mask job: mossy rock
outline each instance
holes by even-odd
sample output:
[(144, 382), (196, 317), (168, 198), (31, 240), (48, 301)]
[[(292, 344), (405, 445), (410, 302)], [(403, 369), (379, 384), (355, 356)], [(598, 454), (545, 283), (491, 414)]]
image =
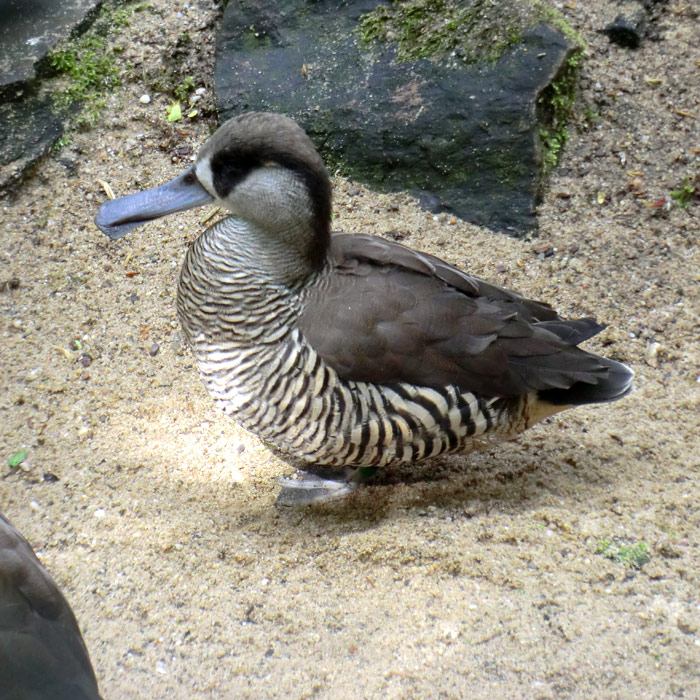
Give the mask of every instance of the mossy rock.
[[(281, 111), (298, 120), (311, 135), (330, 167), (367, 184), (388, 191), (411, 191), (433, 211), (450, 211), (467, 220), (518, 236), (536, 227), (535, 211), (546, 172), (564, 136), (564, 102), (570, 110), (578, 43), (551, 19), (551, 11), (530, 0), (497, 3), (500, 14), (487, 2), (450, 4), (445, 0), (424, 0), (382, 5), (363, 0), (345, 2), (290, 0), (237, 0), (227, 5), (217, 45), (216, 88), (222, 119), (250, 110)], [(457, 12), (468, 11), (489, 21), (467, 33), (499, 51), (488, 51), (477, 61), (481, 43), (465, 43)], [(402, 34), (402, 11), (411, 10), (412, 25)], [(487, 24), (498, 25), (496, 39), (488, 43)], [(455, 37), (442, 29), (452, 27)], [(517, 15), (523, 22), (510, 21)], [(403, 34), (414, 38), (412, 45)]]

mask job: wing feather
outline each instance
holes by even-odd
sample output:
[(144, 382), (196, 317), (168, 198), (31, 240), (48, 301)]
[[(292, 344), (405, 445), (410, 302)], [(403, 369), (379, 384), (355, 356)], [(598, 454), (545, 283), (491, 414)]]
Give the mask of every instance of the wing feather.
[(514, 397), (533, 390), (567, 389), (577, 382), (597, 384), (609, 370), (597, 357), (574, 346), (603, 329), (592, 319), (562, 320), (548, 304), (526, 299), (518, 294), (474, 277), (434, 257), (370, 235), (332, 234), (332, 265), (323, 281), (306, 295), (300, 329), (319, 355), (345, 379), (385, 384), (404, 382), (430, 387), (452, 385), (485, 397)]

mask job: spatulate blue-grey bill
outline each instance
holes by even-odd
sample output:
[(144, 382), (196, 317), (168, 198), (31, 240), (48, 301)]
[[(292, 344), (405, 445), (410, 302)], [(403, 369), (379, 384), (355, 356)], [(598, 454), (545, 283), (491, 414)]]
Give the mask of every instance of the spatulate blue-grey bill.
[(213, 197), (204, 189), (197, 179), (193, 166), (176, 178), (158, 187), (107, 201), (102, 205), (95, 218), (95, 222), (102, 232), (112, 239), (118, 239), (140, 225), (164, 216), (203, 205), (213, 201)]

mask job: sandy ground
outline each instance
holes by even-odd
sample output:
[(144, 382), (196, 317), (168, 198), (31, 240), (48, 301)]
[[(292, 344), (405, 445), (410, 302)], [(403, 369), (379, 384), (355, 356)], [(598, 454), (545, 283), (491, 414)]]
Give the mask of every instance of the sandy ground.
[[(200, 211), (155, 223), (117, 243), (104, 238), (91, 221), (104, 196), (99, 177), (121, 195), (180, 173), (213, 126), (206, 114), (171, 125), (163, 119), (168, 98), (150, 89), (160, 56), (186, 30), (200, 49), (197, 85), (211, 91), (212, 9), (204, 2), (174, 7), (166, 0), (151, 0), (114, 41), (124, 46), (124, 85), (109, 98), (98, 125), (48, 160), (3, 209), (0, 266), (0, 292), (0, 452), (2, 459), (26, 447), (26, 463), (0, 480), (0, 509), (22, 530), (67, 595), (80, 621), (105, 698), (665, 698), (700, 698), (700, 366), (698, 201), (683, 210), (667, 195), (687, 177), (697, 176), (700, 150), (700, 24), (689, 0), (670, 0), (657, 26), (660, 38), (633, 52), (612, 46), (597, 30), (618, 12), (616, 2), (567, 2), (563, 10), (588, 43), (581, 98), (568, 147), (542, 206), (538, 239), (516, 240), (421, 211), (404, 195), (379, 195), (337, 178), (335, 204), (337, 229), (405, 236), (403, 241), (533, 297), (552, 301), (565, 315), (595, 315), (610, 327), (587, 346), (633, 365), (637, 391), (617, 404), (566, 412), (512, 442), (469, 457), (440, 460), (418, 469), (410, 482), (369, 488), (341, 503), (300, 510), (274, 508), (278, 478), (294, 468), (213, 409), (179, 335), (174, 306), (175, 282), (186, 245), (203, 227)], [(650, 561), (640, 569), (597, 552), (601, 541), (647, 546)], [(547, 258), (532, 250), (544, 242), (557, 250)]]

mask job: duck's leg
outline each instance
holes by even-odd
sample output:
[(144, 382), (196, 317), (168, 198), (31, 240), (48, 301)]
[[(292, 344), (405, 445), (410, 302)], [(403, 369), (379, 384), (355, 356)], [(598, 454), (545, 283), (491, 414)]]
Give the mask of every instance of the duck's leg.
[(343, 469), (334, 469), (310, 465), (296, 471), (295, 477), (279, 479), (282, 487), (274, 505), (281, 506), (295, 506), (326, 502), (347, 496), (359, 486), (371, 482), (379, 470), (379, 467), (347, 467)]

